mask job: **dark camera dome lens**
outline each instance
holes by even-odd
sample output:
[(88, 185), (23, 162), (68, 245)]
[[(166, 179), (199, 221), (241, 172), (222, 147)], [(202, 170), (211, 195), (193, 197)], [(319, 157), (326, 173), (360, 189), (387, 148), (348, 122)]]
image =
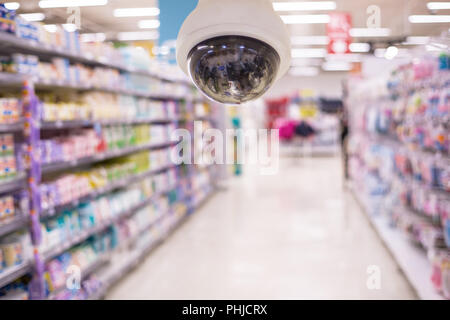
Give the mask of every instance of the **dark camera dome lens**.
[(190, 52), (188, 58), (188, 66), (192, 78), (196, 85), (208, 96), (214, 100), (222, 103), (239, 104), (258, 98), (267, 91), (275, 79), (279, 68), (280, 60), (279, 56), (273, 48), (264, 42), (251, 38), (239, 36), (223, 36), (206, 40), (195, 46)]

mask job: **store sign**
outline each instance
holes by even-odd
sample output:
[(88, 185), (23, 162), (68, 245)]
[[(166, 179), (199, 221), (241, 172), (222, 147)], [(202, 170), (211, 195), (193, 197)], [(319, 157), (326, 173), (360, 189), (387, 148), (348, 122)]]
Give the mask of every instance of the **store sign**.
[(350, 30), (352, 26), (352, 21), (350, 13), (344, 13), (334, 12), (329, 14), (330, 20), (327, 26), (327, 34), (329, 39), (328, 48), (328, 54), (343, 54), (350, 53), (350, 44), (352, 43), (352, 39), (350, 35)]

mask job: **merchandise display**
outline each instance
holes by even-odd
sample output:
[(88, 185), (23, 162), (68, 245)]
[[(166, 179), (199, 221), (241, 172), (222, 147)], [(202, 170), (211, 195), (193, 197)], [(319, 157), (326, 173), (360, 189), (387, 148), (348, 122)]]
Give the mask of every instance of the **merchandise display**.
[[(288, 318), (285, 314), (301, 310), (295, 304), (279, 309), (271, 300), (450, 300), (450, 2), (421, 0), (364, 2), (353, 0), (315, 1), (281, 0), (165, 0), (157, 1), (17, 0), (0, 3), (0, 301), (13, 300), (112, 300), (169, 300), (169, 304), (152, 303), (151, 314), (164, 314), (167, 319), (210, 317), (251, 317)], [(170, 301), (208, 301), (203, 304), (171, 307)], [(260, 300), (261, 304), (217, 303), (231, 299), (238, 301)]]
[(289, 154), (298, 152), (299, 150), (304, 152), (309, 151), (314, 154), (336, 154), (338, 149), (339, 135), (339, 121), (336, 114), (338, 110), (331, 110), (334, 112), (323, 111), (320, 103), (321, 99), (315, 96), (311, 90), (299, 90), (299, 92), (289, 97), (266, 101), (266, 121), (269, 128), (275, 129), (279, 130), (280, 140), (287, 149)]
[(0, 124), (10, 124), (18, 122), (22, 113), (22, 108), (20, 100), (16, 98), (0, 98)]
[[(384, 82), (376, 79), (358, 83), (352, 82), (354, 86), (352, 93), (348, 98), (349, 107), (352, 111), (351, 116), (350, 171), (358, 197), (371, 215), (387, 217), (389, 223), (405, 233), (412, 242), (424, 248), (424, 259), (429, 258), (429, 269), (411, 277), (411, 281), (423, 298), (427, 298), (428, 287), (433, 284), (437, 292), (450, 299), (449, 263), (450, 259), (449, 225), (450, 195), (450, 160), (448, 152), (450, 135), (449, 127), (450, 101), (448, 54), (416, 56), (413, 62), (396, 68)], [(431, 278), (431, 283), (421, 280), (427, 277)]]
[[(14, 50), (0, 50), (0, 87), (5, 84), (10, 89), (0, 94), (0, 183), (0, 248), (0, 299), (84, 299), (103, 298), (110, 286), (122, 277), (123, 271), (144, 257), (173, 230), (178, 226), (186, 215), (195, 211), (196, 204), (191, 201), (204, 190), (213, 191), (213, 181), (208, 180), (188, 195), (197, 169), (192, 165), (174, 166), (171, 160), (172, 147), (180, 141), (172, 141), (172, 134), (179, 126), (191, 130), (194, 119), (211, 115), (213, 106), (203, 101), (196, 89), (180, 78), (180, 74), (152, 58), (142, 48), (130, 46), (117, 48), (108, 43), (82, 41), (78, 32), (71, 32), (56, 24), (53, 31), (43, 24), (27, 21), (1, 5), (0, 40)], [(82, 278), (77, 290), (67, 287), (68, 269), (75, 266), (81, 270)], [(111, 263), (120, 256), (120, 264)], [(43, 264), (42, 270), (32, 266)], [(124, 269), (116, 274), (118, 266)]]
[(0, 181), (10, 179), (17, 175), (17, 168), (16, 161), (14, 140), (14, 136), (9, 134), (0, 135), (0, 148), (1, 146), (0, 155)]
[(41, 94), (42, 104), (41, 119), (46, 122), (63, 121), (95, 121), (102, 122), (115, 121), (120, 123), (133, 122), (171, 121), (175, 121), (177, 116), (176, 103), (169, 101), (156, 101), (132, 96), (118, 95), (110, 93), (92, 92), (79, 95), (71, 95), (70, 97), (56, 96), (53, 94)]

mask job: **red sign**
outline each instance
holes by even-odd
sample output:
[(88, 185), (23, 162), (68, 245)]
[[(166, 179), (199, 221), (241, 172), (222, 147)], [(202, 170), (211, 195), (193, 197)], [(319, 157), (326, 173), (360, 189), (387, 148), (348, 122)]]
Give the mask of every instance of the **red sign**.
[(352, 19), (350, 13), (345, 13), (333, 12), (329, 14), (330, 20), (327, 26), (327, 34), (329, 39), (328, 46), (328, 54), (341, 54), (350, 53), (350, 44), (352, 43), (352, 39), (350, 35), (350, 30), (352, 27)]

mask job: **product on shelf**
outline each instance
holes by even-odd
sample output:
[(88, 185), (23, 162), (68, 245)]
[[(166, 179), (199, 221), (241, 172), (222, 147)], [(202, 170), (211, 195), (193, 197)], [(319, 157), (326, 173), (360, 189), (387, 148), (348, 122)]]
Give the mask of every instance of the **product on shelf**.
[(0, 98), (0, 124), (10, 124), (18, 122), (22, 113), (22, 107), (21, 102), (19, 99), (15, 98)]
[(0, 226), (5, 225), (9, 223), (18, 217), (26, 217), (29, 207), (28, 200), (28, 196), (27, 191), (23, 190), (16, 192), (13, 194), (4, 195), (0, 196)]
[(13, 196), (4, 196), (0, 198), (0, 226), (6, 223), (13, 218), (16, 214), (15, 209), (15, 205)]
[[(114, 248), (114, 234), (109, 230), (103, 233), (98, 235), (64, 253), (46, 264), (46, 271), (45, 275), (47, 296), (48, 295), (53, 292), (66, 289), (67, 287), (67, 271), (75, 266), (79, 268), (81, 272), (85, 271), (90, 267), (101, 259), (101, 255)], [(72, 290), (78, 294), (81, 293), (77, 290)]]
[(14, 140), (14, 136), (10, 134), (4, 134), (0, 136), (0, 182), (5, 179), (8, 179), (17, 175), (17, 171), (15, 151)]
[(91, 157), (100, 154), (115, 151), (119, 151), (131, 147), (144, 146), (148, 144), (157, 144), (169, 142), (168, 133), (172, 126), (143, 124), (141, 125), (121, 125), (107, 126), (101, 129), (80, 129), (68, 134), (61, 134), (50, 139), (43, 139), (40, 143), (40, 151), (42, 163), (47, 164), (69, 161)]
[[(111, 224), (109, 228), (98, 234), (92, 234), (88, 240), (47, 263), (46, 279), (47, 283), (47, 295), (51, 294), (53, 299), (86, 299), (92, 294), (99, 290), (102, 284), (99, 279), (89, 277), (93, 282), (89, 290), (87, 280), (83, 280), (80, 290), (65, 290), (67, 278), (67, 267), (75, 265), (85, 271), (100, 259), (103, 253), (110, 252), (119, 246), (123, 247), (135, 241), (140, 241), (143, 235), (156, 228), (159, 221), (169, 213), (169, 203), (167, 197), (162, 195), (153, 199), (152, 203), (128, 216), (121, 218), (114, 223), (109, 219), (119, 216), (133, 206), (150, 197), (155, 187), (154, 181), (150, 178), (126, 190), (112, 194), (81, 205), (76, 209), (62, 213), (59, 217), (51, 218), (42, 224), (44, 237), (41, 249), (45, 251), (51, 248), (74, 239), (84, 231), (91, 230), (95, 226), (110, 220)], [(161, 186), (156, 186), (157, 191)]]
[(199, 117), (204, 117), (210, 115), (211, 112), (210, 105), (206, 103), (199, 103), (201, 102), (194, 104), (194, 111), (196, 116)]
[(144, 98), (139, 98), (128, 95), (119, 95), (111, 93), (93, 92), (89, 92), (81, 95), (61, 96), (56, 96), (53, 94), (40, 94), (42, 102), (41, 107), (41, 117), (43, 121), (65, 121), (82, 120), (101, 121), (114, 120), (118, 121), (153, 120), (176, 119), (177, 110), (178, 104), (172, 102), (155, 101)]
[(449, 279), (450, 275), (450, 255), (446, 252), (441, 251), (435, 254), (432, 258), (433, 269), (432, 273), (431, 280), (436, 290), (442, 294), (446, 299), (450, 299), (450, 283)]
[(130, 156), (112, 160), (96, 166), (91, 170), (72, 174), (67, 174), (44, 181), (40, 186), (42, 210), (48, 210), (58, 206), (65, 205), (90, 194), (95, 190), (99, 190), (116, 181), (151, 170), (155, 170), (167, 166), (169, 157), (169, 149), (161, 149), (159, 150), (153, 150), (149, 152), (142, 152)]
[(105, 148), (101, 138), (93, 129), (83, 129), (69, 135), (56, 137), (51, 139), (41, 140), (40, 144), (41, 162), (45, 164), (68, 161), (90, 157), (98, 153), (105, 152)]
[(0, 273), (8, 269), (22, 264), (28, 261), (31, 257), (31, 240), (28, 233), (23, 232), (19, 232), (0, 238), (0, 249), (2, 258), (2, 262), (0, 265)]
[[(141, 187), (132, 187), (124, 191), (113, 193), (107, 196), (103, 196), (89, 202), (82, 203), (72, 210), (67, 210), (55, 218), (51, 218), (42, 223), (42, 228), (43, 240), (41, 245), (44, 251), (63, 243), (67, 242), (79, 235), (83, 232), (91, 229), (104, 223), (121, 214), (140, 203), (147, 197), (151, 197), (151, 186), (146, 185), (142, 182)], [(146, 182), (151, 184), (151, 181)]]
[(450, 75), (448, 62), (449, 54), (436, 56), (415, 57), (412, 63), (401, 66), (391, 73), (388, 79), (369, 79), (352, 83), (353, 87), (348, 101), (351, 111), (351, 136), (349, 147), (351, 157), (349, 162), (350, 174), (359, 197), (371, 215), (387, 216), (389, 223), (401, 231), (414, 243), (423, 248), (433, 270), (431, 280), (437, 291), (449, 299), (450, 280), (449, 271), (450, 235), (449, 231), (450, 191), (449, 125), (450, 107)]
[(16, 31), (16, 25), (15, 18), (16, 20), (16, 15), (15, 11), (9, 10), (5, 8), (4, 4), (0, 4), (0, 32), (5, 32), (14, 34)]
[(28, 288), (29, 278), (24, 279), (24, 277), (13, 282), (2, 288), (0, 288), (0, 301), (3, 300), (29, 300), (29, 295)]

